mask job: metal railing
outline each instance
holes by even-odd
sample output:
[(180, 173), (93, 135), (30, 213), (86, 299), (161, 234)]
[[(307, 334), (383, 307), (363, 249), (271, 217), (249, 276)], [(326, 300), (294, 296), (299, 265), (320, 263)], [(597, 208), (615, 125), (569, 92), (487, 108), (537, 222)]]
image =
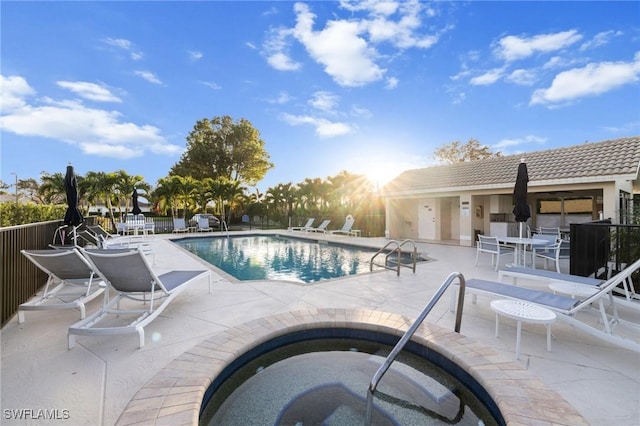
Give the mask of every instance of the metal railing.
[(462, 314), (465, 290), (465, 281), (464, 277), (461, 273), (457, 272), (449, 275), (424, 308), (419, 316), (398, 342), (374, 375), (369, 385), (367, 396), (367, 401), (365, 425), (371, 425), (371, 420), (373, 404), (373, 396), (378, 384), (391, 365), (417, 330), (421, 325), (428, 314), (439, 300), (454, 280), (457, 278), (459, 282), (458, 300), (454, 330), (458, 333), (460, 332)]
[[(397, 276), (399, 276), (401, 266), (412, 268), (414, 274), (416, 270), (417, 254), (417, 248), (415, 244), (412, 240), (407, 239), (400, 242), (392, 239), (373, 255), (370, 261), (370, 271), (372, 271), (374, 265), (388, 269), (397, 271)], [(402, 247), (407, 244), (411, 244), (413, 246), (412, 255), (412, 263), (409, 265), (402, 263)], [(395, 253), (397, 257), (396, 266), (389, 266), (389, 258)], [(384, 253), (386, 253), (384, 263), (374, 263), (375, 258)], [(391, 250), (386, 250), (391, 246), (396, 246)]]

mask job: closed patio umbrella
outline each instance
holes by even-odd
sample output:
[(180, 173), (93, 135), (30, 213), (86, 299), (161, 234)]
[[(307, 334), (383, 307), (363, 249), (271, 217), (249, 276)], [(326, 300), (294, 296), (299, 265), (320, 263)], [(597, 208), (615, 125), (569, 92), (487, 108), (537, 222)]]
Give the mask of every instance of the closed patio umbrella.
[(84, 220), (83, 216), (78, 208), (79, 197), (77, 187), (77, 182), (73, 167), (74, 166), (68, 165), (66, 170), (65, 181), (64, 179), (66, 197), (68, 206), (65, 214), (64, 221), (64, 225), (75, 226), (73, 227), (80, 225)]
[(135, 187), (132, 194), (132, 197), (133, 205), (132, 212), (135, 216), (136, 215), (140, 214), (142, 212), (139, 206), (138, 201), (138, 195), (137, 190)]
[(528, 191), (528, 180), (529, 182), (527, 166), (523, 158), (518, 167), (517, 176), (513, 194), (514, 200), (514, 206), (513, 213), (517, 222), (520, 222), (520, 238), (523, 238), (523, 225), (531, 216), (529, 205), (527, 201)]

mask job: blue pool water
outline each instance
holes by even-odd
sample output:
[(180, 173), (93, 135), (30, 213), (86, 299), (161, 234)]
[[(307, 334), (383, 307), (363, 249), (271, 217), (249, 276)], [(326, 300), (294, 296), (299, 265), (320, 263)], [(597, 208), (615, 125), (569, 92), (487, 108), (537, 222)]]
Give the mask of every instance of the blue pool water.
[(284, 280), (307, 283), (361, 273), (369, 271), (371, 258), (378, 250), (295, 238), (290, 238), (274, 235), (247, 235), (249, 236), (193, 238), (187, 238), (173, 241), (182, 247), (239, 280)]

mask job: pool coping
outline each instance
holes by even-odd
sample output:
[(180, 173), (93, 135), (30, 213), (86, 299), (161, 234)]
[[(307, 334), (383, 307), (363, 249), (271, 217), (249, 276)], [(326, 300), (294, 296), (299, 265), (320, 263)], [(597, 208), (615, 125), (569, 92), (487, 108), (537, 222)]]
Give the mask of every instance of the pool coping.
[[(206, 391), (217, 375), (242, 354), (274, 338), (298, 331), (334, 327), (358, 329), (400, 336), (409, 328), (413, 320), (401, 315), (380, 311), (361, 309), (308, 309), (274, 314), (238, 325), (214, 334), (177, 357), (140, 388), (123, 411), (116, 424), (121, 426), (138, 424), (173, 425), (198, 425), (201, 404)], [(436, 351), (465, 370), (482, 386), (494, 400), (507, 424), (512, 425), (588, 425), (587, 421), (562, 397), (512, 359), (463, 335), (430, 323), (424, 323), (416, 332), (411, 340)]]

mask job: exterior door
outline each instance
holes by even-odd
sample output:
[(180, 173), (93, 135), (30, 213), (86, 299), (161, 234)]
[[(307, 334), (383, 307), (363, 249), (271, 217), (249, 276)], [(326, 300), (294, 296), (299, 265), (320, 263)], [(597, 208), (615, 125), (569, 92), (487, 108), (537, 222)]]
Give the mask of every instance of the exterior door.
[(432, 240), (436, 239), (436, 199), (423, 199), (419, 204), (419, 211), (418, 215), (419, 221), (418, 237), (421, 239)]

